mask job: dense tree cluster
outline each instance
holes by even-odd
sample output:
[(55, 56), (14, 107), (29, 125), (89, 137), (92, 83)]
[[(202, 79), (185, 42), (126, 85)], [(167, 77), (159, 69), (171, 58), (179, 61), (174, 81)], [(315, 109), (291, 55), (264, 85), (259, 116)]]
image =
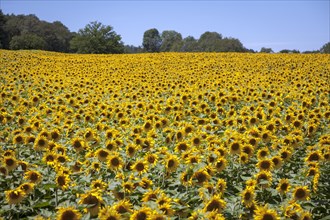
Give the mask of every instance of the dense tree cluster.
[[(72, 32), (64, 25), (59, 20), (51, 23), (40, 20), (36, 15), (5, 15), (0, 9), (0, 48), (16, 50), (23, 49), (35, 49), (60, 52), (105, 54), (110, 53), (131, 53), (154, 52), (257, 52), (250, 49), (245, 48), (239, 39), (228, 37), (223, 37), (220, 33), (207, 31), (201, 35), (199, 39), (189, 36), (183, 38), (181, 34), (173, 30), (165, 30), (161, 32), (154, 28), (145, 31), (142, 40), (142, 46), (125, 45), (121, 40), (121, 36), (114, 31), (112, 26), (104, 25), (97, 21), (91, 22), (77, 32)], [(305, 53), (330, 53), (330, 42), (323, 46), (320, 50), (302, 52)], [(260, 53), (273, 53), (273, 49), (262, 47)], [(300, 51), (284, 49), (279, 53), (300, 53)]]

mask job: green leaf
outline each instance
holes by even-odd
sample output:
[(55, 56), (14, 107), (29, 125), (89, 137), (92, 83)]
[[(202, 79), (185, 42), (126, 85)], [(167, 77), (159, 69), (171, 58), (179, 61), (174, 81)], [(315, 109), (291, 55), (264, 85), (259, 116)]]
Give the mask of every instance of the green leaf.
[(33, 206), (33, 208), (41, 208), (49, 206), (50, 206), (52, 205), (48, 202), (42, 202), (40, 203), (39, 203)]

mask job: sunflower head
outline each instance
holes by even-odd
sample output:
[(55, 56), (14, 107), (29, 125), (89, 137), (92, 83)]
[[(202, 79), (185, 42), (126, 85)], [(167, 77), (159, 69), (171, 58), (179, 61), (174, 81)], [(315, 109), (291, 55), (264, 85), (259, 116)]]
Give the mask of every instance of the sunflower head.
[(56, 220), (77, 220), (81, 219), (82, 216), (81, 215), (79, 212), (79, 211), (72, 207), (60, 207), (57, 212), (57, 215)]
[(252, 187), (246, 187), (246, 188), (242, 193), (241, 191), (242, 202), (244, 205), (244, 206), (248, 207), (248, 208), (253, 206), (255, 202), (255, 195), (254, 188)]
[(256, 210), (254, 212), (254, 219), (257, 220), (280, 220), (280, 218), (274, 209), (269, 209), (267, 205), (264, 206), (257, 206)]
[(21, 202), (25, 197), (25, 194), (23, 190), (19, 188), (17, 189), (5, 191), (6, 199), (9, 205), (10, 204), (17, 204)]
[(309, 190), (307, 186), (298, 186), (294, 189), (293, 194), (293, 196), (295, 200), (297, 200), (304, 201), (309, 199), (310, 190)]
[(216, 212), (220, 213), (225, 207), (226, 206), (226, 202), (218, 195), (213, 195), (210, 200), (206, 203), (204, 208), (204, 212)]

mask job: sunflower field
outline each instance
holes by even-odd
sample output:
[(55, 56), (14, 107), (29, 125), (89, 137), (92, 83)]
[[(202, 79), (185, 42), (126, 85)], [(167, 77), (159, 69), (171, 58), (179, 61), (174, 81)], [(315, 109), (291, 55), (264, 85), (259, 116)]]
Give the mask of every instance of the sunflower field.
[(90, 219), (113, 220), (123, 219), (144, 220), (183, 219), (246, 219), (267, 220), (290, 219), (330, 219), (330, 55), (320, 54), (179, 53), (133, 54), (111, 55), (85, 55), (67, 54), (39, 51), (0, 51), (0, 219), (50, 219), (67, 220)]

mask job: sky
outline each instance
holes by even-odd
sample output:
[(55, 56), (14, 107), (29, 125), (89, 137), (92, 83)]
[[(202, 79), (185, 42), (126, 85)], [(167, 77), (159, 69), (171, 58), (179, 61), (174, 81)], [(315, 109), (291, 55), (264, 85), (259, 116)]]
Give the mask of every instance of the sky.
[(197, 0), (161, 0), (148, 1), (132, 0), (105, 0), (101, 1), (85, 0), (75, 0), (71, 1), (63, 0), (0, 0), (0, 8), (4, 14), (35, 14), (38, 18), (49, 22), (60, 21), (72, 31), (77, 31), (92, 21), (98, 21), (105, 25), (113, 26), (115, 32), (120, 35), (125, 44), (137, 46), (142, 45), (143, 34), (147, 29), (156, 28), (160, 33), (165, 30), (174, 30), (182, 34), (182, 37), (192, 36), (198, 39), (205, 31), (214, 31), (220, 33), (224, 37), (231, 37), (239, 39), (246, 48), (258, 51), (263, 47), (270, 48), (275, 52), (285, 49), (305, 51), (320, 49), (324, 44), (330, 41), (330, 0), (306, 0), (302, 1), (294, 0), (260, 0), (254, 1), (244, 0), (240, 1), (218, 0), (207, 1)]

